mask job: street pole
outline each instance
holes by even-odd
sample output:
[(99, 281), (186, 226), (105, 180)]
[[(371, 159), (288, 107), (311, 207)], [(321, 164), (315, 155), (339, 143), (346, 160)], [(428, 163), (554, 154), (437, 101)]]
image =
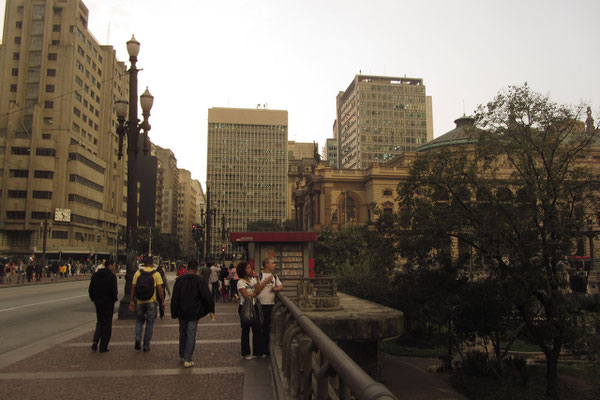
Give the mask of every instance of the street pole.
[(48, 214), (49, 214), (46, 210), (45, 217), (43, 223), (43, 235), (42, 256), (42, 268), (46, 268), (45, 267), (47, 263), (46, 257), (47, 247), (48, 225)]
[(127, 114), (127, 101), (120, 99), (115, 102), (115, 108), (119, 124), (117, 130), (119, 137), (119, 150), (118, 155), (120, 160), (122, 153), (123, 138), (127, 134), (127, 171), (128, 175), (127, 182), (127, 222), (126, 231), (127, 239), (126, 244), (127, 264), (126, 281), (124, 295), (120, 302), (118, 315), (120, 319), (131, 319), (135, 317), (134, 312), (129, 311), (129, 304), (131, 295), (132, 279), (136, 271), (137, 220), (138, 216), (137, 191), (137, 177), (136, 162), (139, 149), (138, 144), (138, 137), (142, 130), (144, 134), (144, 151), (147, 152), (147, 132), (151, 129), (148, 120), (153, 99), (147, 88), (141, 97), (143, 121), (138, 125), (138, 70), (136, 65), (140, 47), (140, 43), (133, 36), (127, 43), (127, 50), (130, 56), (129, 83), (128, 121), (124, 125)]

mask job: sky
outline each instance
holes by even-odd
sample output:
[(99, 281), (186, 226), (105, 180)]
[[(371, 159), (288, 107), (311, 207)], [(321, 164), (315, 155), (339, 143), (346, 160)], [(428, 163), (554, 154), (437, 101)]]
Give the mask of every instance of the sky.
[[(271, 109), (289, 111), (289, 140), (300, 142), (318, 142), (320, 150), (332, 133), (337, 93), (346, 89), (357, 73), (422, 78), (433, 103), (434, 138), (454, 128), (453, 121), (464, 113), (471, 114), (477, 105), (490, 102), (500, 90), (527, 82), (534, 90), (548, 95), (556, 102), (567, 104), (590, 103), (597, 122), (600, 114), (600, 29), (597, 22), (600, 15), (600, 0), (430, 0), (412, 1), (390, 0), (189, 0), (83, 0), (89, 10), (88, 28), (100, 44), (113, 45), (120, 60), (128, 60), (125, 44), (133, 33), (142, 46), (138, 58), (140, 95), (147, 85), (155, 98), (150, 120), (152, 141), (175, 152), (179, 168), (188, 169), (204, 186), (206, 175), (207, 112), (210, 107), (256, 108), (257, 103)], [(0, 24), (5, 20), (2, 6)]]

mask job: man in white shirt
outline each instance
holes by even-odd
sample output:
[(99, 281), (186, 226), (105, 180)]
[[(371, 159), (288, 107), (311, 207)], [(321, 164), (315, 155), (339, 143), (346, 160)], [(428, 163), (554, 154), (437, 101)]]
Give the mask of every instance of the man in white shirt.
[(278, 277), (274, 274), (275, 268), (274, 260), (270, 258), (266, 258), (262, 260), (263, 271), (259, 275), (259, 284), (263, 284), (265, 285), (258, 295), (257, 297), (260, 301), (262, 305), (263, 315), (264, 319), (262, 329), (264, 349), (264, 354), (270, 355), (269, 343), (270, 339), (271, 314), (275, 301), (275, 296), (276, 292), (283, 290), (283, 286)]
[(213, 263), (210, 267), (209, 283), (211, 288), (213, 301), (216, 305), (217, 299), (217, 297), (219, 289), (219, 274), (221, 270), (220, 267)]

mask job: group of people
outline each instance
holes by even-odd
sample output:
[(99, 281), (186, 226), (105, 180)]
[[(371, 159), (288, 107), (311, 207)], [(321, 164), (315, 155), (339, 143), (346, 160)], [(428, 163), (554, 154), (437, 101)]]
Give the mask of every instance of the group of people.
[[(283, 289), (282, 283), (274, 273), (275, 267), (273, 259), (268, 258), (262, 261), (263, 271), (257, 274), (249, 263), (242, 261), (234, 269), (231, 265), (228, 275), (239, 278), (236, 285), (240, 303), (238, 309), (242, 329), (241, 340), (241, 354), (246, 360), (255, 357), (267, 357), (269, 353), (269, 336), (272, 310), (275, 300), (275, 293)], [(170, 316), (179, 320), (179, 357), (186, 368), (195, 366), (192, 357), (195, 347), (197, 328), (200, 319), (209, 314), (212, 321), (215, 316), (215, 294), (209, 290), (210, 281), (198, 272), (198, 261), (192, 260), (183, 271), (178, 270), (177, 277), (171, 293)], [(164, 272), (154, 267), (152, 256), (144, 257), (143, 265), (133, 276), (129, 309), (136, 314), (134, 349), (148, 353), (158, 310), (166, 308), (166, 293), (169, 289)], [(93, 336), (92, 351), (107, 352), (112, 330), (112, 318), (118, 293), (114, 261), (108, 259), (94, 273), (90, 282), (89, 295), (96, 307), (97, 319), (96, 329)], [(243, 305), (250, 300), (257, 309), (261, 305), (263, 316), (262, 324), (249, 325), (242, 322), (241, 313)], [(250, 347), (249, 337), (251, 329), (253, 336), (253, 352)]]

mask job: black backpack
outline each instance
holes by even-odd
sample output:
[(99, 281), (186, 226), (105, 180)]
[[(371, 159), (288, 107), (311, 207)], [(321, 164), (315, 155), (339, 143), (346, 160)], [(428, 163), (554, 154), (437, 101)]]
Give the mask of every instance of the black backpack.
[(153, 275), (158, 272), (155, 270), (148, 272), (140, 268), (140, 276), (138, 277), (135, 289), (135, 295), (136, 299), (144, 301), (150, 300), (153, 297), (155, 290), (154, 280)]

